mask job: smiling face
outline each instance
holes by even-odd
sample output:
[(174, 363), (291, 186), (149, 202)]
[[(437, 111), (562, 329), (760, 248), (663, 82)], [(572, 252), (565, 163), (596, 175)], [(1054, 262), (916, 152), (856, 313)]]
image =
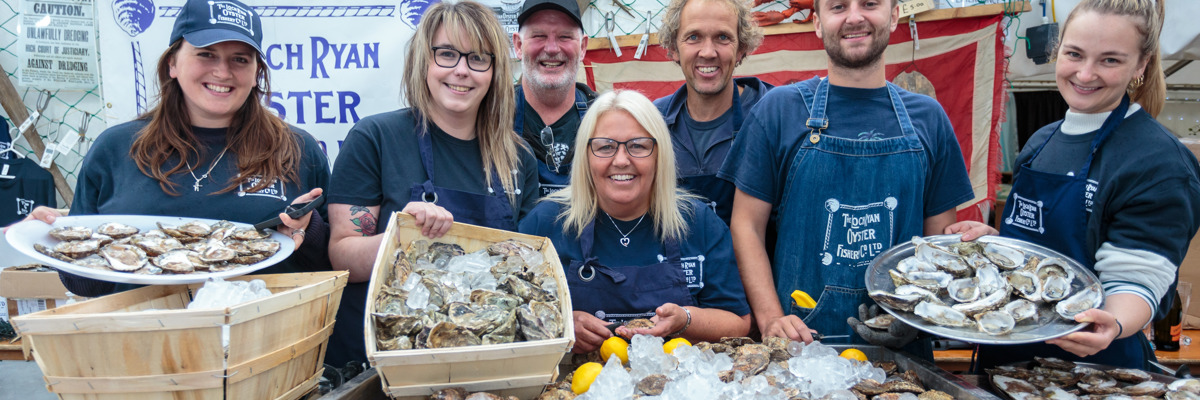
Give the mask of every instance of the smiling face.
[[(625, 145), (621, 145), (614, 156), (609, 158), (598, 157), (589, 150), (587, 154), (591, 176), (600, 208), (614, 217), (623, 219), (636, 218), (649, 210), (653, 185), (656, 173), (656, 158), (653, 153), (649, 157), (639, 158), (631, 157)], [(592, 138), (607, 138), (622, 142), (641, 137), (652, 137), (637, 121), (631, 114), (622, 110), (612, 110), (598, 117)]]
[(548, 9), (536, 12), (527, 19), (519, 32), (514, 35), (514, 49), (522, 58), (522, 77), (525, 84), (545, 90), (573, 87), (581, 58), (586, 50), (587, 39), (578, 25), (569, 16), (558, 10)]
[[(493, 73), (496, 68), (491, 68), (484, 72), (469, 69), (467, 61), (461, 57), (453, 68), (441, 67), (430, 58), (426, 79), (426, 83), (433, 101), (429, 111), (430, 117), (440, 126), (448, 126), (444, 123), (455, 119), (475, 121), (480, 104), (489, 90)], [(468, 45), (452, 39), (443, 28), (439, 28), (436, 33), (432, 42), (432, 46), (452, 48), (464, 53), (483, 51), (472, 48)], [(461, 33), (458, 37), (466, 36)]]
[(245, 43), (237, 41), (226, 41), (198, 49), (183, 39), (181, 46), (169, 62), (169, 75), (177, 80), (183, 93), (186, 106), (192, 125), (207, 128), (222, 128), (230, 126), (233, 116), (245, 103), (252, 89), (257, 86), (258, 54), (252, 47)]
[(815, 33), (821, 38), (832, 65), (848, 69), (862, 69), (882, 62), (882, 55), (887, 46), (891, 32), (896, 28), (899, 16), (898, 8), (889, 0), (822, 0), (819, 5), (820, 9), (815, 19)]
[(1133, 20), (1128, 17), (1088, 11), (1075, 16), (1064, 31), (1055, 66), (1056, 83), (1060, 92), (1072, 111), (1083, 113), (1098, 113), (1111, 111), (1118, 106), (1131, 80), (1143, 73), (1148, 61), (1141, 59), (1139, 49), (1141, 39)]
[(688, 3), (682, 10), (676, 46), (678, 50), (672, 54), (672, 59), (680, 64), (688, 86), (689, 94), (710, 95), (727, 94), (733, 89), (732, 80), (733, 72), (737, 64), (746, 54), (738, 54), (737, 14), (731, 5), (719, 1), (697, 0)]

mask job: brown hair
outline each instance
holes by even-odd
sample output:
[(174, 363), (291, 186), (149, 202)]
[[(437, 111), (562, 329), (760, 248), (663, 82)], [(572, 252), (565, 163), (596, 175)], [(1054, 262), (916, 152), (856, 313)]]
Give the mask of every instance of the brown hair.
[[(298, 181), (298, 168), (301, 156), (298, 138), (281, 119), (268, 111), (261, 101), (270, 95), (269, 75), (265, 61), (258, 55), (256, 72), (258, 85), (252, 88), (244, 104), (235, 114), (226, 133), (228, 150), (237, 155), (239, 177), (231, 178), (227, 186), (216, 193), (223, 193), (236, 189), (242, 177), (257, 176), (263, 177), (246, 191), (261, 190), (278, 180), (284, 182)], [(138, 119), (149, 119), (149, 123), (138, 133), (129, 153), (142, 173), (157, 180), (165, 193), (176, 197), (175, 184), (168, 179), (170, 175), (202, 168), (198, 161), (190, 170), (181, 162), (164, 170), (164, 165), (173, 155), (185, 160), (202, 159), (204, 150), (198, 148), (182, 89), (177, 80), (170, 76), (170, 63), (182, 46), (182, 39), (172, 44), (160, 57), (157, 67), (159, 86), (159, 102), (155, 107), (141, 115)]]
[(499, 173), (499, 179), (511, 203), (516, 204), (516, 172), (520, 166), (518, 148), (524, 146), (524, 142), (512, 131), (515, 105), (515, 94), (511, 69), (508, 57), (509, 49), (509, 36), (500, 24), (491, 9), (473, 1), (440, 2), (427, 9), (410, 41), (404, 66), (405, 86), (404, 91), (408, 104), (419, 112), (422, 124), (429, 124), (428, 112), (433, 106), (434, 100), (426, 82), (429, 66), (433, 62), (431, 46), (438, 29), (444, 27), (448, 36), (455, 37), (460, 31), (464, 35), (463, 39), (478, 51), (493, 54), (493, 73), (489, 88), (481, 102), (475, 122), (475, 132), (478, 139), (485, 169), (485, 182), (492, 182), (492, 173)]
[[(669, 56), (678, 52), (678, 37), (682, 21), (682, 9), (692, 1), (712, 1), (726, 4), (734, 10), (737, 17), (737, 25), (738, 55), (744, 57), (755, 51), (763, 41), (763, 33), (761, 28), (750, 19), (751, 10), (747, 1), (737, 0), (672, 0), (664, 12), (662, 26), (657, 33), (661, 46), (665, 48)], [(738, 64), (742, 61), (740, 57)]]
[(1162, 110), (1165, 102), (1166, 90), (1165, 76), (1161, 66), (1160, 36), (1164, 19), (1164, 1), (1148, 0), (1084, 0), (1073, 9), (1062, 26), (1055, 52), (1056, 55), (1063, 35), (1075, 16), (1087, 11), (1127, 17), (1131, 19), (1141, 37), (1139, 48), (1139, 62), (1147, 61), (1144, 71), (1144, 82), (1136, 87), (1127, 87), (1127, 93), (1131, 96), (1131, 101), (1136, 102), (1152, 116), (1156, 118)]

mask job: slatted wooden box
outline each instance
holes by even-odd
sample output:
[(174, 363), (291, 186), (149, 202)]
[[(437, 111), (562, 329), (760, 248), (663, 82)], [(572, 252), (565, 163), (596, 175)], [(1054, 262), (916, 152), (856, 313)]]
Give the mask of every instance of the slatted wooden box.
[(374, 310), (374, 299), (388, 277), (397, 249), (406, 249), (413, 240), (424, 239), (412, 216), (404, 213), (394, 213), (388, 229), (384, 234), (372, 275), (364, 325), (367, 353), (371, 365), (379, 371), (384, 392), (392, 397), (406, 399), (427, 399), (434, 391), (448, 387), (464, 387), (471, 391), (487, 391), (503, 395), (513, 395), (523, 399), (532, 398), (541, 392), (543, 386), (556, 380), (558, 363), (574, 344), (574, 331), (569, 290), (557, 253), (550, 241), (546, 238), (458, 223), (454, 223), (445, 236), (430, 241), (458, 244), (468, 253), (483, 249), (493, 243), (514, 239), (531, 245), (539, 250), (550, 266), (558, 285), (557, 296), (562, 314), (564, 335), (557, 339), (450, 348), (381, 351), (376, 348), (374, 324), (371, 315)]
[[(228, 280), (262, 279), (275, 295), (224, 309), (189, 310), (185, 308), (202, 284), (150, 286), (14, 318), (14, 327), (32, 347), (35, 359), (44, 374), (48, 390), (65, 400), (154, 399), (296, 399), (310, 391), (321, 377), (324, 351), (349, 273), (347, 271), (244, 276)], [(223, 326), (228, 326), (229, 347), (225, 350), (222, 339)]]

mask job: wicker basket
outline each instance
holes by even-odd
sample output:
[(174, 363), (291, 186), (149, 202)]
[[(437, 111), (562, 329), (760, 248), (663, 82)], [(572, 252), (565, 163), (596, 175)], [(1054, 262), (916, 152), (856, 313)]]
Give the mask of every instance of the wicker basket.
[(531, 399), (541, 392), (544, 385), (555, 381), (559, 362), (574, 344), (574, 331), (568, 286), (556, 251), (546, 238), (458, 223), (454, 223), (445, 236), (431, 241), (457, 244), (469, 253), (483, 249), (493, 243), (513, 239), (529, 244), (541, 252), (546, 261), (552, 264), (550, 269), (558, 284), (558, 297), (563, 323), (563, 336), (556, 339), (452, 348), (381, 351), (376, 348), (374, 324), (371, 315), (374, 310), (374, 300), (393, 262), (395, 249), (405, 249), (413, 240), (424, 239), (412, 216), (404, 213), (394, 213), (378, 254), (372, 275), (364, 325), (367, 354), (372, 366), (379, 371), (384, 392), (390, 396), (406, 399), (425, 399), (436, 390), (448, 387), (465, 387), (471, 391), (485, 391)]
[[(262, 279), (275, 295), (223, 309), (189, 310), (185, 308), (201, 284), (146, 287), (14, 318), (14, 326), (33, 349), (34, 357), (45, 377), (48, 390), (64, 399), (298, 399), (314, 387), (322, 373), (323, 355), (348, 276), (347, 271), (243, 276), (229, 280)], [(222, 340), (223, 325), (228, 327), (229, 346), (226, 350)]]

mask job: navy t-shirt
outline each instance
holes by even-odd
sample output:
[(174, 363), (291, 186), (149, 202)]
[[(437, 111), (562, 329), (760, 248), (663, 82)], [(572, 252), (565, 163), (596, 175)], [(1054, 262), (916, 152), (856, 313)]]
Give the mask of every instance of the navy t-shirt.
[[(36, 206), (45, 206), (56, 207), (56, 191), (51, 173), (39, 167), (36, 161), (25, 158), (21, 158), (11, 152), (7, 152), (0, 156), (0, 226), (5, 226), (24, 219)], [(0, 151), (12, 147), (7, 121), (0, 117)]]
[[(810, 117), (797, 85), (805, 85), (815, 93), (817, 78), (773, 89), (751, 110), (718, 176), (734, 182), (738, 189), (776, 207), (781, 205), (790, 166), (803, 140), (807, 140), (809, 130), (803, 123)], [(972, 198), (973, 194), (960, 147), (946, 113), (934, 99), (900, 89), (899, 95), (908, 112), (929, 163), (928, 173), (925, 178), (924, 217), (941, 214)], [(886, 139), (891, 131), (899, 135), (899, 129), (880, 130), (881, 123), (899, 127), (886, 87), (862, 89), (830, 85), (827, 112), (830, 125), (825, 134), (849, 139), (866, 140)], [(837, 177), (829, 177), (832, 184)]]
[[(689, 290), (697, 306), (726, 310), (740, 316), (750, 312), (734, 256), (731, 237), (727, 226), (703, 203), (694, 200), (691, 205), (695, 213), (687, 218), (687, 235), (680, 244), (682, 263)], [(593, 254), (602, 265), (617, 266), (650, 265), (660, 263), (660, 257), (666, 257), (666, 250), (657, 234), (649, 217), (631, 232), (632, 222), (616, 221), (629, 234), (630, 244), (627, 248), (619, 244), (622, 235), (601, 211), (595, 221)], [(520, 223), (521, 233), (548, 237), (554, 245), (564, 268), (570, 265), (571, 261), (583, 259), (582, 248), (576, 233), (564, 233), (561, 221), (557, 218), (563, 207), (559, 202), (546, 201), (541, 203)]]

